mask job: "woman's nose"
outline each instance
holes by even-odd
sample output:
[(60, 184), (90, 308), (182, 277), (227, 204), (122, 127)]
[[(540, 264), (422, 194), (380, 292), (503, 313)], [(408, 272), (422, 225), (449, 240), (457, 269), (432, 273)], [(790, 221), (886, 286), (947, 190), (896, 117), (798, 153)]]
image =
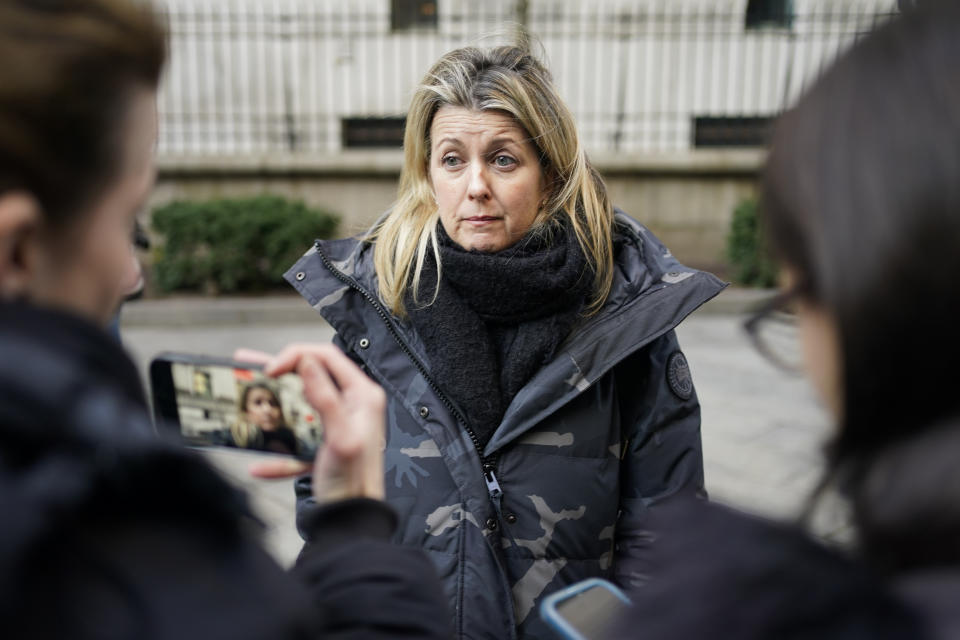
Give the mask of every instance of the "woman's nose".
[(488, 200), (491, 196), (489, 185), (486, 174), (485, 166), (475, 166), (471, 171), (470, 181), (467, 194), (470, 200)]

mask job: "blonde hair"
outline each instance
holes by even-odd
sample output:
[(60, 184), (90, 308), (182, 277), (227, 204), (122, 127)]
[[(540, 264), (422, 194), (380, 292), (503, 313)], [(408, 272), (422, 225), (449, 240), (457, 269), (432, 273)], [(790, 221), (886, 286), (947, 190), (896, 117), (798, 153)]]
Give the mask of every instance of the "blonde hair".
[(438, 215), (429, 179), (430, 129), (434, 115), (443, 105), (479, 110), (496, 110), (510, 114), (526, 132), (537, 150), (548, 186), (548, 199), (533, 225), (545, 228), (560, 215), (567, 215), (595, 279), (587, 309), (588, 314), (600, 309), (610, 291), (613, 272), (612, 232), (613, 212), (604, 183), (582, 149), (572, 114), (557, 93), (549, 72), (526, 48), (504, 46), (487, 49), (468, 47), (448, 52), (432, 66), (414, 95), (407, 116), (404, 140), (404, 165), (401, 173), (397, 202), (366, 237), (374, 243), (374, 262), (381, 300), (398, 316), (406, 315), (403, 302), (408, 286), (417, 300), (418, 284), (428, 249), (441, 267), (436, 234)]

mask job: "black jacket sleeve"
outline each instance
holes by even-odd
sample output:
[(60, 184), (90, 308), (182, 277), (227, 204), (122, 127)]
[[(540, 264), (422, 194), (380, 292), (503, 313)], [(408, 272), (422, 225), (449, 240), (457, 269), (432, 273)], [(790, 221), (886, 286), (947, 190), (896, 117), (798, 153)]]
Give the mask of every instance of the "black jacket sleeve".
[(314, 507), (300, 524), (307, 541), (292, 572), (306, 583), (321, 617), (325, 638), (451, 638), (450, 617), (440, 583), (432, 565), (420, 550), (391, 544), (389, 540), (397, 524), (397, 515), (384, 502), (368, 499), (354, 499)]
[(630, 592), (634, 605), (611, 638), (633, 638), (641, 628), (643, 637), (661, 640), (711, 639), (766, 640), (802, 640), (813, 638), (828, 640), (882, 640), (920, 639), (926, 637), (915, 615), (889, 593), (879, 579), (865, 568), (818, 543), (797, 529), (742, 514), (714, 504), (680, 497), (661, 505), (650, 517), (651, 543), (649, 570), (652, 578), (643, 586)]

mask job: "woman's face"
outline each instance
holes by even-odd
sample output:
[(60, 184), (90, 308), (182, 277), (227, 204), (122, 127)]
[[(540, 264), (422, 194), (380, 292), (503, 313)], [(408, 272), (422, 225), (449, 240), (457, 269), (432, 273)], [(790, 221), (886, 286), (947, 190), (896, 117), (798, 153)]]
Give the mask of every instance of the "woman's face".
[(62, 308), (75, 312), (103, 325), (109, 321), (134, 279), (135, 259), (132, 246), (133, 225), (137, 213), (144, 205), (153, 185), (154, 177), (153, 153), (156, 136), (155, 91), (142, 89), (133, 94), (121, 138), (121, 158), (119, 175), (91, 207), (62, 229), (41, 229), (36, 265), (24, 292), (27, 298), (37, 304)]
[(497, 111), (480, 111), (445, 105), (436, 112), (430, 130), (431, 149), (429, 174), (443, 228), (455, 243), (464, 249), (494, 252), (507, 248), (516, 242), (530, 229), (545, 201), (545, 180), (536, 149), (525, 132), (510, 115)]
[(248, 422), (266, 431), (272, 431), (282, 426), (283, 422), (281, 407), (275, 396), (270, 390), (256, 386), (249, 391), (246, 398), (245, 411)]

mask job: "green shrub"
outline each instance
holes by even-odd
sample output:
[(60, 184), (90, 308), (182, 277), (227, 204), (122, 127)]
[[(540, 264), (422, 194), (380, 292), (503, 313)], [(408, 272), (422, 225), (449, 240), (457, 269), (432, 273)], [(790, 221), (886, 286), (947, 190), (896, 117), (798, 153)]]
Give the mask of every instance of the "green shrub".
[(741, 202), (734, 211), (726, 247), (727, 258), (732, 268), (732, 280), (743, 285), (758, 287), (772, 287), (776, 285), (777, 277), (777, 267), (770, 257), (765, 242), (762, 226), (759, 219), (757, 202), (751, 199)]
[(331, 237), (339, 221), (335, 215), (320, 210), (307, 208), (301, 201), (290, 201), (274, 196), (260, 196), (243, 199), (219, 199), (202, 202), (177, 201), (156, 209), (152, 215), (152, 227), (162, 238), (154, 254), (154, 281), (162, 291), (185, 290), (201, 290), (217, 292), (257, 291), (282, 285), (282, 275), (302, 254), (316, 238)]

